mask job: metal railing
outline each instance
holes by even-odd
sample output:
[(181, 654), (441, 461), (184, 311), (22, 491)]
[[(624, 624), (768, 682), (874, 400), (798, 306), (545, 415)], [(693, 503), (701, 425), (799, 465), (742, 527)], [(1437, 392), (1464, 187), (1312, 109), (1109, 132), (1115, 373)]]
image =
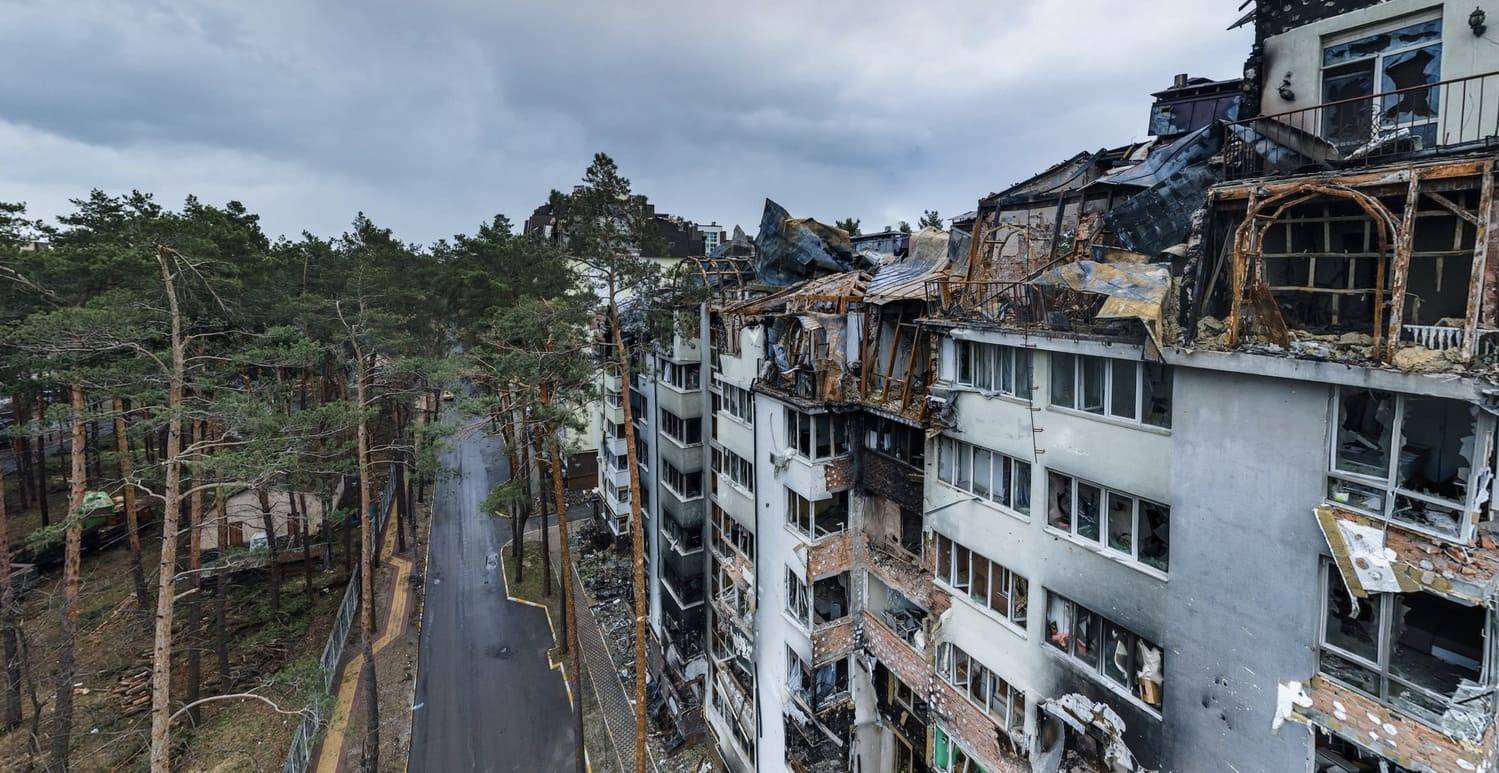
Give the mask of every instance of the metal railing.
[[(356, 564), (338, 611), (335, 623), (320, 657), (320, 667), (323, 693), (330, 693), (359, 603), (359, 566)], [(326, 719), (321, 701), (314, 701), (305, 712), (293, 736), (290, 750), (283, 767), (283, 773), (306, 773), (311, 763), (311, 757)], [(387, 481), (374, 517), (374, 539), (376, 545), (380, 545), (395, 491), (395, 479), (392, 475)]]
[(1029, 283), (1009, 281), (969, 281), (950, 278), (926, 280), (924, 286), (928, 315), (933, 317), (967, 319), (1029, 327), (1043, 325), (1047, 319), (1047, 305), (1045, 296), (1040, 288)]
[(1357, 166), (1445, 150), (1453, 151), (1471, 147), (1491, 147), (1499, 137), (1499, 72), (1493, 72), (1326, 102), (1310, 107), (1228, 123), (1224, 155), (1226, 179), (1244, 179), (1311, 168)]

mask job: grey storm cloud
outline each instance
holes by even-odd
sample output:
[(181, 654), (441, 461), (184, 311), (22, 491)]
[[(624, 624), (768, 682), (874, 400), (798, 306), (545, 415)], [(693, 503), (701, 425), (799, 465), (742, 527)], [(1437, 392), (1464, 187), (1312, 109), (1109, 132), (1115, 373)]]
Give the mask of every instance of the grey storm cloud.
[(210, 202), (237, 199), (261, 214), (271, 234), (337, 234), (360, 210), (412, 241), (426, 242), (472, 229), (498, 211), (522, 221), (550, 189), (571, 187), (596, 151), (607, 151), (659, 209), (694, 219), (754, 225), (763, 197), (775, 198), (800, 215), (861, 218), (867, 226), (915, 220), (926, 207), (952, 214), (972, 208), (977, 198), (1075, 153), (1144, 138), (1149, 96), (1178, 72), (1229, 78), (1239, 71), (1250, 42), (1246, 31), (1225, 32), (1237, 4), (1182, 1), (1035, 0), (935, 2), (732, 3), (480, 2), (136, 2), (0, 0), (0, 48), (8, 53), (0, 84), (0, 201), (27, 201), (34, 215), (53, 217), (90, 189), (151, 191), (167, 204), (193, 193)]

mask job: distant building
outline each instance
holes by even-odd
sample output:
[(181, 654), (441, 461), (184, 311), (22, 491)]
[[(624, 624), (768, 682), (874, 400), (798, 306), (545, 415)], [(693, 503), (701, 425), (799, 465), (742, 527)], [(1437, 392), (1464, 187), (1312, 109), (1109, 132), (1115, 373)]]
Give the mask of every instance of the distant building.
[(726, 241), (727, 232), (725, 228), (715, 222), (704, 225), (700, 223), (697, 228), (704, 241), (704, 254), (711, 254)]

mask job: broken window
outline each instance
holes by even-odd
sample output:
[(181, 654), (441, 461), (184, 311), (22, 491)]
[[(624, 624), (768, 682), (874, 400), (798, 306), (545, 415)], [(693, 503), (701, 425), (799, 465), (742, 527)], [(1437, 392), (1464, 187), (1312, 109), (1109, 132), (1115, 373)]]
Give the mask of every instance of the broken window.
[(814, 623), (819, 625), (835, 622), (849, 616), (849, 574), (845, 572), (815, 581), (813, 588), (813, 601)]
[(865, 442), (866, 448), (873, 450), (919, 468), (924, 464), (925, 437), (920, 429), (903, 424), (881, 417), (870, 417)]
[(785, 416), (787, 433), (793, 449), (801, 456), (812, 461), (816, 461), (847, 453), (848, 449), (847, 426), (848, 416), (823, 413), (810, 416), (787, 406)]
[(700, 389), (700, 364), (681, 364), (669, 361), (664, 361), (662, 368), (661, 382), (681, 391)]
[(786, 571), (786, 611), (799, 623), (805, 627), (810, 627), (810, 604), (809, 595), (806, 583), (787, 566)]
[(982, 391), (1004, 394), (1027, 400), (1031, 397), (1031, 380), (1032, 358), (1030, 349), (1005, 345), (966, 341), (957, 341), (958, 361), (957, 384), (965, 386), (971, 386)]
[(938, 551), (936, 578), (961, 594), (965, 592), (974, 604), (992, 610), (1024, 631), (1027, 619), (1028, 582), (1025, 577), (953, 541), (940, 533), (936, 535)]
[(810, 667), (789, 644), (786, 649), (787, 686), (791, 693), (809, 707), (811, 706), (811, 693), (813, 681), (812, 672)]
[(967, 695), (968, 699), (1016, 738), (1023, 737), (1025, 713), (1025, 697), (1023, 692), (1013, 687), (989, 668), (952, 643), (944, 642), (938, 648), (938, 676)]
[(1171, 427), (1172, 375), (1168, 365), (1129, 360), (1052, 352), (1051, 357), (1051, 403), (1056, 406), (1164, 428)]
[[(986, 500), (1027, 516), (1030, 510), (1030, 466), (1027, 462), (944, 436), (939, 439), (939, 479)], [(949, 468), (956, 470), (950, 475), (945, 474)]]
[(667, 487), (682, 500), (696, 499), (702, 496), (702, 471), (682, 472), (668, 462), (662, 460), (661, 483)]
[(1145, 704), (1158, 709), (1162, 704), (1163, 670), (1164, 649), (1149, 640), (1112, 621), (1062, 596), (1047, 591), (1047, 644), (1070, 655), (1109, 681), (1119, 685)]
[(1049, 527), (1068, 533), (1091, 544), (1101, 545), (1112, 553), (1119, 554), (1161, 572), (1169, 572), (1170, 514), (1169, 506), (1110, 489), (1057, 472), (1048, 472)]
[(663, 435), (675, 441), (680, 445), (694, 445), (702, 442), (702, 422), (701, 418), (684, 419), (662, 408), (660, 412), (661, 430)]
[(921, 554), (923, 525), (921, 513), (901, 506), (900, 511), (900, 545), (908, 552), (919, 556)]
[[(1463, 401), (1341, 386), (1335, 391), (1328, 488), (1331, 501), (1444, 538), (1466, 540), (1472, 524), (1466, 514), (1480, 505), (1480, 492), (1489, 481), (1493, 421), (1472, 405)], [(1481, 466), (1477, 471), (1472, 468), (1476, 459)]]
[(731, 384), (720, 382), (720, 387), (722, 394), (721, 409), (731, 416), (747, 423), (753, 424), (753, 395), (751, 391)]
[(811, 502), (787, 487), (787, 523), (799, 534), (806, 538), (814, 540), (842, 532), (847, 528), (848, 521), (847, 492), (840, 492), (827, 499)]
[(984, 768), (974, 761), (971, 756), (960, 747), (955, 740), (940, 727), (936, 727), (934, 736), (933, 753), (933, 767), (936, 773), (985, 773)]
[(1437, 83), (1440, 79), (1441, 41), (1441, 21), (1440, 17), (1411, 24), (1407, 21), (1396, 22), (1402, 26), (1386, 30), (1361, 30), (1324, 45), (1322, 67), (1322, 136), (1346, 152), (1366, 144), (1383, 132), (1406, 131), (1421, 140), (1421, 147), (1434, 147), (1439, 106)]
[(1481, 607), (1468, 607), (1429, 593), (1382, 593), (1354, 602), (1344, 585), (1340, 575), (1323, 563), (1324, 619), (1319, 672), (1431, 724), (1440, 723), (1464, 684), (1470, 690), (1483, 681), (1487, 611)]
[(815, 695), (815, 706), (820, 707), (825, 703), (838, 696), (845, 695), (849, 692), (848, 658), (840, 658), (818, 667), (814, 673)]

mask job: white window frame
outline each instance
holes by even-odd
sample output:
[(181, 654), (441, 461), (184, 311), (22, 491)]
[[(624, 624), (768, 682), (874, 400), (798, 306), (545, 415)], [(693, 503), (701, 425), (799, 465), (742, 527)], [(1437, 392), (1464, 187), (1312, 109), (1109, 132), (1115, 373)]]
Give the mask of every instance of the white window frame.
[[(1056, 360), (1059, 356), (1071, 358), (1072, 404), (1057, 402), (1054, 383), (1048, 389), (1048, 406), (1088, 416), (1106, 418), (1113, 421), (1167, 432), (1171, 430), (1171, 415), (1174, 409), (1174, 393), (1170, 397), (1165, 424), (1153, 423), (1145, 420), (1145, 370), (1148, 363), (1138, 360), (1065, 352), (1051, 352), (1048, 356), (1048, 381), (1058, 378)], [(1085, 361), (1102, 363), (1104, 370), (1102, 402), (1100, 412), (1081, 407), (1083, 400)], [(1116, 369), (1121, 363), (1132, 368), (1134, 385), (1133, 416), (1114, 413), (1114, 391), (1116, 379)], [(1174, 373), (1169, 365), (1159, 364), (1171, 377), (1171, 387), (1174, 392)]]
[[(938, 437), (938, 479), (949, 486), (974, 495), (982, 500), (1018, 517), (1028, 520), (1033, 506), (1032, 490), (1034, 467), (1030, 462), (1013, 456), (972, 444), (944, 434)], [(975, 477), (978, 467), (975, 460), (980, 452), (988, 455), (990, 475), (981, 492)], [(1006, 465), (1010, 467), (1009, 490), (1003, 498), (998, 497), (993, 482), (1004, 477), (994, 473)], [(1024, 486), (1015, 471), (1020, 464), (1026, 469)], [(1026, 502), (1024, 510), (1015, 506), (1022, 492)], [(967, 474), (966, 486), (959, 477), (966, 468)]]
[[(1046, 470), (1046, 500), (1048, 509), (1045, 528), (1102, 550), (1107, 554), (1124, 559), (1151, 573), (1168, 577), (1170, 565), (1170, 533), (1172, 521), (1170, 505), (1113, 488), (1057, 470)], [(1168, 534), (1166, 550), (1166, 569), (1153, 566), (1140, 559), (1143, 530), (1144, 506), (1146, 502), (1161, 508), (1166, 512)], [(1110, 544), (1110, 514), (1109, 502), (1112, 495), (1131, 500), (1131, 512), (1130, 551), (1121, 551)], [(1099, 535), (1096, 539), (1079, 533), (1080, 519), (1079, 489), (1083, 484), (1099, 490), (1098, 529)], [(1069, 479), (1070, 531), (1065, 531), (1051, 523), (1049, 508), (1053, 499), (1051, 475)]]
[[(1320, 104), (1328, 101), (1324, 91), (1327, 70), (1344, 67), (1356, 62), (1373, 61), (1373, 79), (1371, 86), (1370, 104), (1374, 102), (1374, 95), (1380, 94), (1386, 58), (1435, 45), (1441, 47), (1442, 56), (1438, 61), (1437, 83), (1442, 81), (1442, 60), (1447, 52), (1446, 25), (1439, 7), (1432, 9), (1344, 31), (1323, 37), (1317, 50), (1318, 69), (1316, 86)], [(1358, 59), (1346, 60), (1334, 65), (1324, 65), (1326, 49), (1357, 40), (1431, 22), (1442, 22), (1442, 27), (1437, 40), (1414, 43), (1401, 48), (1378, 52)], [(1398, 125), (1412, 127), (1433, 124), (1440, 125), (1442, 113), (1446, 105), (1438, 102), (1436, 114), (1428, 120)], [(1325, 118), (1325, 110), (1318, 110), (1318, 135), (1326, 137), (1319, 122)], [(1370, 129), (1376, 131), (1385, 127), (1375, 122)]]
[[(1495, 421), (1486, 411), (1477, 410), (1474, 425), (1474, 445), (1465, 486), (1466, 498), (1464, 502), (1457, 502), (1403, 488), (1399, 485), (1399, 469), (1407, 398), (1412, 397), (1406, 393), (1369, 389), (1396, 398), (1386, 474), (1383, 479), (1365, 473), (1349, 472), (1338, 469), (1339, 432), (1342, 422), (1342, 396), (1345, 389), (1360, 391), (1364, 388), (1336, 386), (1332, 389), (1327, 438), (1327, 457), (1328, 501), (1333, 504), (1384, 520), (1401, 527), (1446, 540), (1470, 542), (1476, 526), (1471, 514), (1481, 506), (1481, 498), (1486, 497), (1493, 482), (1494, 435)], [(1459, 514), (1458, 534), (1448, 534), (1396, 516), (1396, 504), (1401, 496), (1441, 507), (1457, 510)], [(1366, 508), (1354, 501), (1342, 502), (1333, 499), (1331, 489), (1335, 481), (1342, 481), (1379, 490), (1383, 495), (1382, 513)]]
[[(988, 394), (1002, 394), (1029, 402), (1035, 387), (1033, 351), (1029, 348), (970, 340), (955, 340), (958, 363), (954, 377), (957, 384)], [(1023, 391), (1018, 375), (1023, 372), (1028, 376)], [(979, 371), (981, 363), (985, 365), (983, 374)]]
[[(786, 610), (787, 615), (805, 630), (810, 631), (812, 626), (811, 617), (811, 593), (810, 586), (788, 566), (785, 568)], [(799, 611), (796, 606), (802, 607)]]

